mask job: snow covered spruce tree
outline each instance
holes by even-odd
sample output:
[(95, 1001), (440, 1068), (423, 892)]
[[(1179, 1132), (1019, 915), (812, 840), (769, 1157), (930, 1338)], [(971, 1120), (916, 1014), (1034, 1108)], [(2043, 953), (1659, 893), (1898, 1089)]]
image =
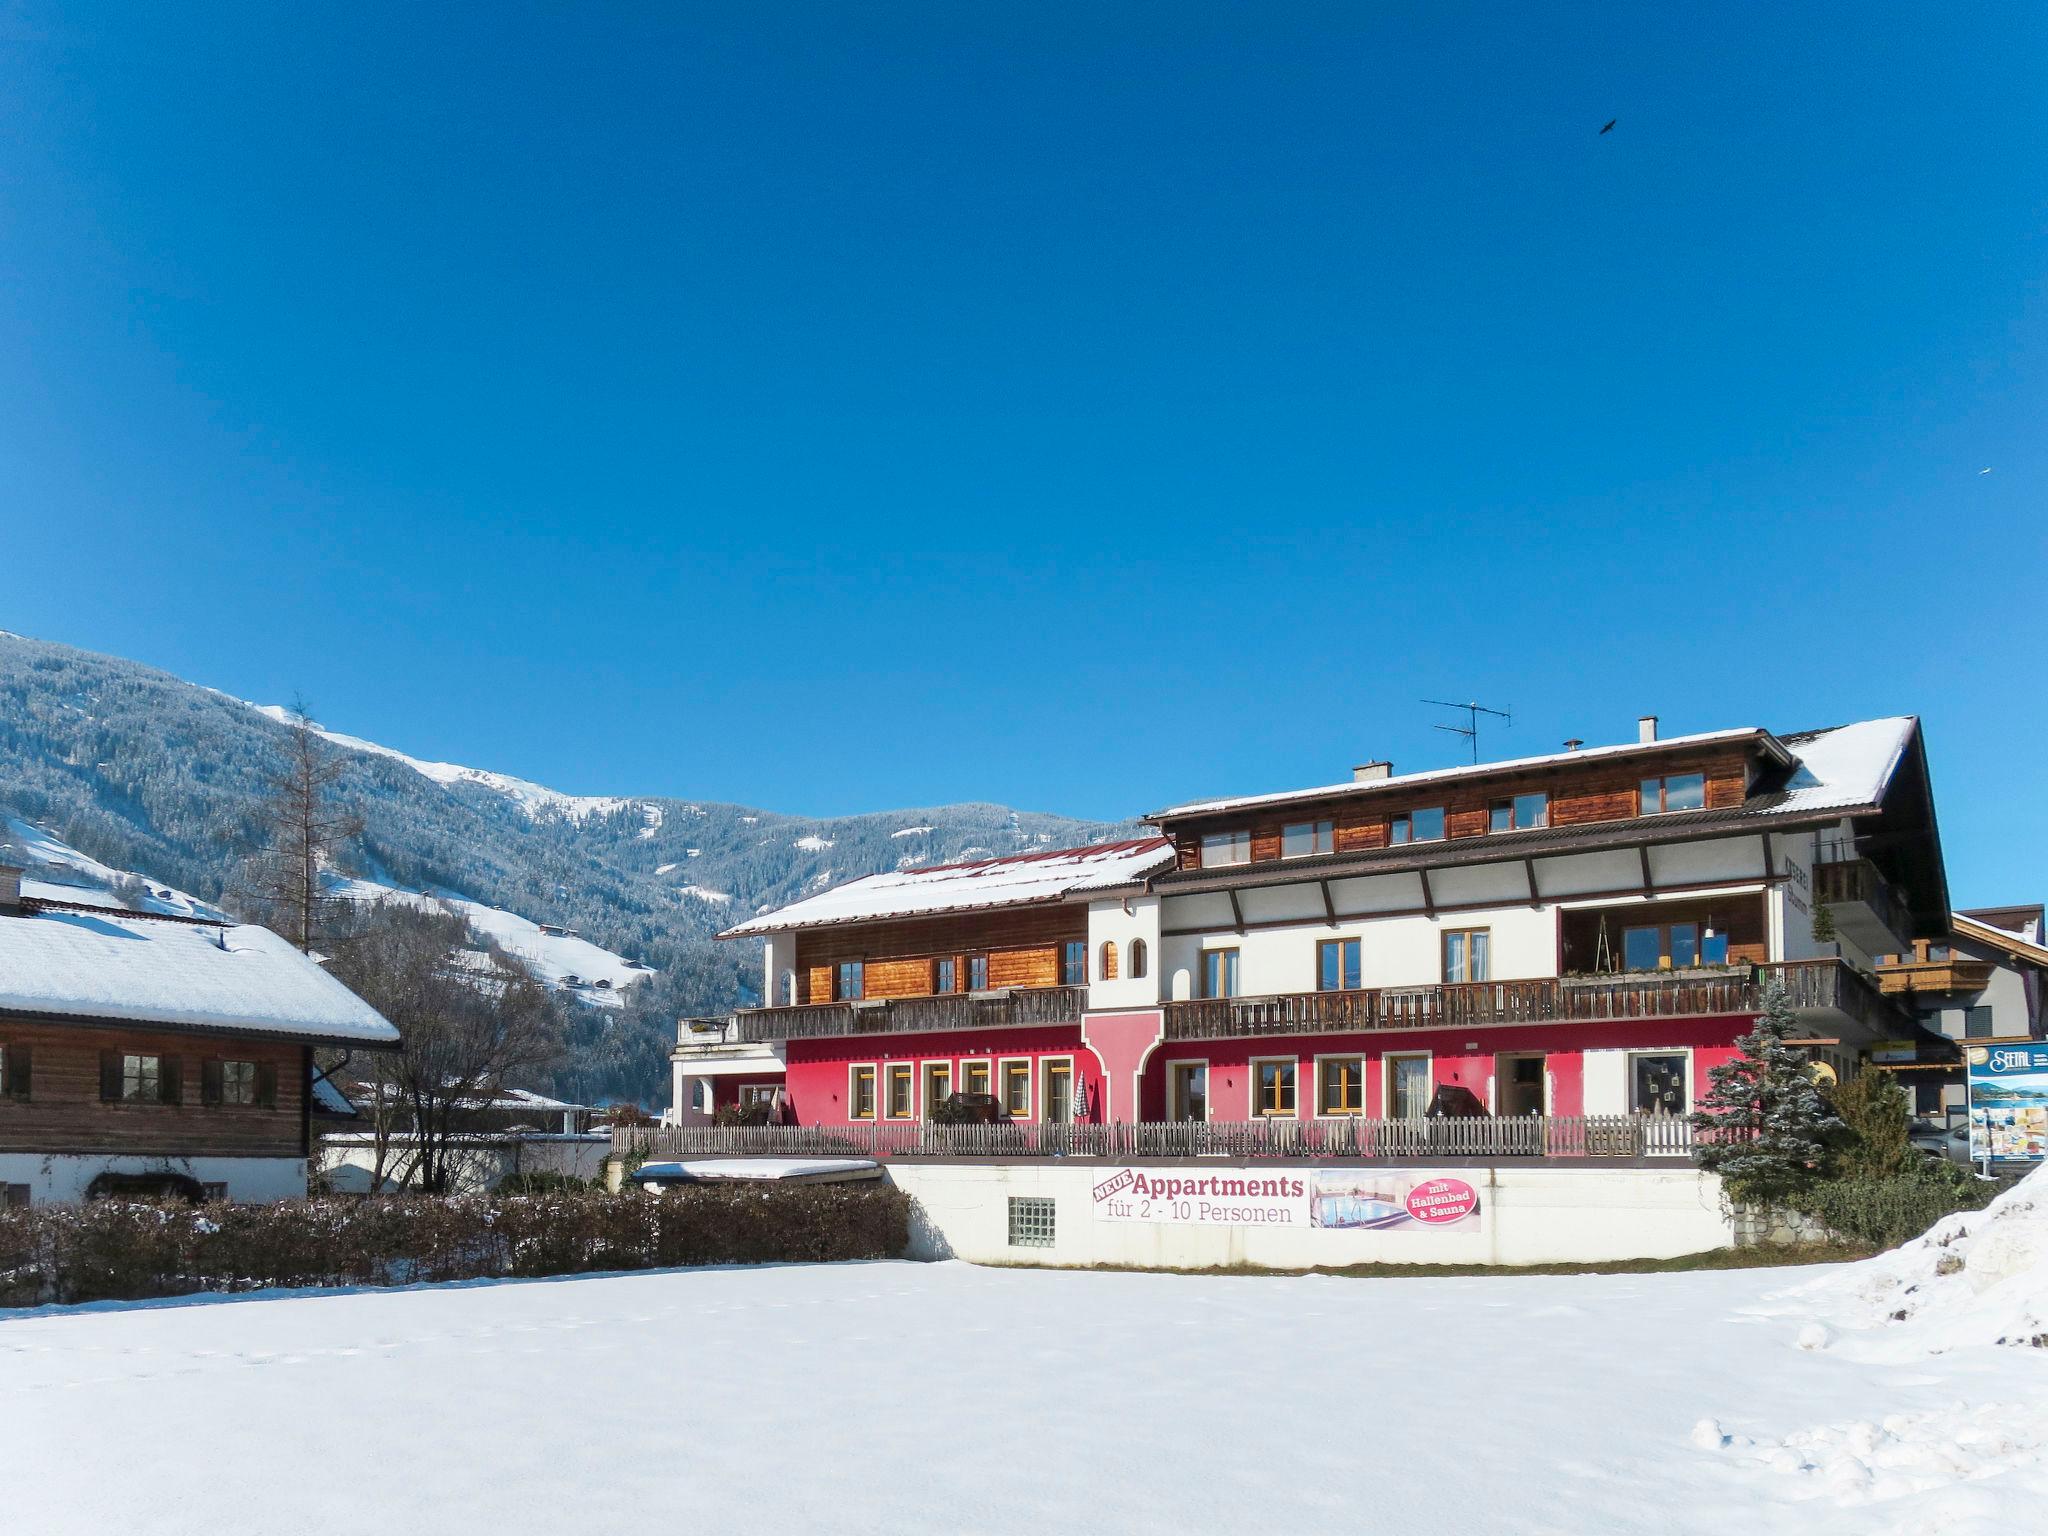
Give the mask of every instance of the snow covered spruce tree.
[(290, 714), (283, 766), (264, 777), (265, 798), (258, 812), (259, 847), (243, 868), (243, 895), (261, 920), (303, 951), (311, 951), (327, 931), (339, 900), (326, 892), (322, 876), (339, 847), (362, 832), (361, 819), (334, 807), (334, 789), (345, 766), (317, 730), (303, 701), (295, 701)]
[(1698, 1136), (1695, 1157), (1702, 1169), (1720, 1174), (1732, 1199), (1745, 1204), (1779, 1205), (1820, 1178), (1831, 1143), (1842, 1126), (1810, 1075), (1807, 1052), (1787, 1043), (1798, 1026), (1785, 988), (1773, 982), (1765, 992), (1763, 1012), (1752, 1030), (1737, 1041), (1741, 1054), (1710, 1071), (1710, 1086), (1690, 1120)]

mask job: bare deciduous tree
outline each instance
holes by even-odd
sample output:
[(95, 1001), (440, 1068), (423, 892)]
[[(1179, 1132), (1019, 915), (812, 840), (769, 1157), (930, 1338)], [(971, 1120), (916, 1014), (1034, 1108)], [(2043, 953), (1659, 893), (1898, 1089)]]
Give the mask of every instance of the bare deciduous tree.
[(523, 967), (499, 950), (473, 947), (464, 920), (448, 909), (389, 903), (363, 910), (357, 931), (336, 944), (331, 971), (400, 1028), (403, 1053), (364, 1057), (351, 1071), (370, 1118), (375, 1149), (374, 1189), (389, 1175), (434, 1193), (447, 1192), (454, 1176), (460, 1135), (482, 1118), (482, 1107), (506, 1088), (551, 1066), (562, 1050), (562, 1030), (555, 1003)]
[(242, 878), (243, 896), (263, 921), (303, 951), (311, 951), (325, 935), (340, 900), (326, 891), (323, 878), (336, 850), (362, 830), (361, 820), (333, 805), (333, 791), (345, 766), (316, 728), (302, 699), (291, 706), (285, 763), (264, 778), (265, 796), (260, 813), (261, 847), (246, 863)]

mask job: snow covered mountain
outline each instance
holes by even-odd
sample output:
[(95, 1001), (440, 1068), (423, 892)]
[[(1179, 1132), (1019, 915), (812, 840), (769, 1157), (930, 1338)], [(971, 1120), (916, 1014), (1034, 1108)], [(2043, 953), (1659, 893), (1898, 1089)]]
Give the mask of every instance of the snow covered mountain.
[[(556, 980), (575, 974), (596, 1001), (618, 1005), (590, 1009), (576, 1058), (554, 1084), (565, 1096), (660, 1092), (677, 1014), (722, 1011), (750, 999), (757, 971), (748, 945), (711, 943), (711, 935), (756, 912), (869, 873), (999, 852), (1084, 843), (1121, 834), (1126, 828), (975, 803), (823, 820), (752, 807), (661, 796), (567, 794), (509, 774), (422, 759), (362, 737), (324, 730), (347, 764), (338, 794), (365, 828), (341, 858), (345, 876), (409, 894), (427, 892), (473, 905), (477, 923)], [(110, 890), (131, 870), (170, 900), (229, 904), (234, 876), (254, 838), (263, 777), (280, 766), (287, 729), (276, 706), (256, 706), (142, 665), (0, 631), (0, 810), (104, 872)], [(543, 927), (568, 931), (612, 958), (612, 970), (588, 954), (570, 958)]]

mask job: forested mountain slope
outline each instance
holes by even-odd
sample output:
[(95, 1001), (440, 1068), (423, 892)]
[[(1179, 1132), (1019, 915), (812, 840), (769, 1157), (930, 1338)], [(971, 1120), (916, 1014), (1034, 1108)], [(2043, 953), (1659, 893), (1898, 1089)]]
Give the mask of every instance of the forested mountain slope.
[[(571, 796), (497, 773), (417, 760), (361, 738), (330, 735), (346, 762), (338, 796), (364, 827), (340, 857), (341, 873), (398, 888), (451, 894), (532, 922), (570, 927), (600, 947), (655, 968), (619, 1008), (578, 1009), (574, 1052), (549, 1088), (582, 1098), (621, 1093), (651, 1102), (665, 1093), (665, 1054), (677, 1014), (720, 1012), (752, 999), (759, 973), (753, 945), (712, 943), (711, 935), (745, 915), (859, 876), (904, 866), (1095, 841), (1128, 828), (976, 803), (821, 820), (745, 806), (656, 796)], [(0, 808), (104, 864), (234, 909), (235, 876), (255, 839), (263, 781), (281, 765), (288, 728), (275, 708), (259, 708), (144, 665), (0, 632)]]

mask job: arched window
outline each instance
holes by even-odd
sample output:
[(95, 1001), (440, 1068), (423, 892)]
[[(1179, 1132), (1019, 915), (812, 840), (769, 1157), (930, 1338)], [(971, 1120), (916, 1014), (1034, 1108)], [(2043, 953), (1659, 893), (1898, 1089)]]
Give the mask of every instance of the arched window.
[(1141, 937), (1130, 941), (1130, 975), (1132, 979), (1141, 979), (1146, 976), (1148, 964), (1147, 945)]
[(1100, 962), (1098, 970), (1098, 980), (1114, 980), (1118, 974), (1118, 956), (1115, 941), (1104, 940), (1100, 948)]

